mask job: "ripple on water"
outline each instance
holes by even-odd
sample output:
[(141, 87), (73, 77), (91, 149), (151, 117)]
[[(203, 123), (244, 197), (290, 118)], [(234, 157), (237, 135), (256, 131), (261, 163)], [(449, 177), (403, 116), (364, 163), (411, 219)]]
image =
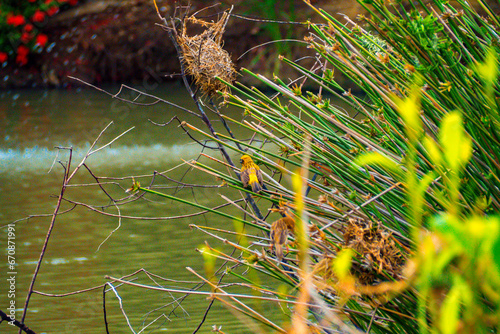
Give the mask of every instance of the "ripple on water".
[[(165, 162), (181, 162), (180, 158), (187, 159), (194, 157), (199, 153), (200, 148), (195, 145), (177, 145), (167, 146), (159, 144), (148, 146), (141, 145), (109, 147), (89, 157), (88, 162), (89, 166), (94, 167), (122, 167), (133, 166), (139, 163), (143, 166)], [(9, 174), (23, 172), (28, 172), (38, 174), (43, 174), (47, 173), (54, 161), (56, 160), (66, 161), (67, 157), (67, 153), (61, 150), (58, 154), (56, 149), (49, 149), (46, 147), (35, 146), (31, 148), (17, 149), (8, 148), (6, 149), (0, 149), (0, 174), (5, 173)], [(73, 161), (80, 162), (90, 147), (84, 147), (74, 148), (73, 153)]]
[[(78, 263), (84, 262), (90, 260), (86, 257), (76, 257), (72, 259), (62, 258), (55, 258), (48, 260), (44, 260), (45, 265), (46, 264), (57, 265), (70, 263), (75, 262), (80, 262)], [(35, 260), (31, 260), (33, 261), (25, 261), (24, 260), (23, 265), (35, 265), (39, 262)]]
[(54, 258), (50, 260), (50, 264), (53, 265), (55, 265), (66, 264), (70, 262), (68, 259), (62, 258)]

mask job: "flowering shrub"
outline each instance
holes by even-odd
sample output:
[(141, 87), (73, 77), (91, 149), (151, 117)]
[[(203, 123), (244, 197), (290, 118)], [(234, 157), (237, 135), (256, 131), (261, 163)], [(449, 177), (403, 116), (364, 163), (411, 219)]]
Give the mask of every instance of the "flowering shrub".
[(4, 0), (0, 2), (0, 64), (4, 64), (10, 59), (14, 60), (19, 65), (24, 66), (28, 61), (28, 57), (31, 51), (40, 50), (44, 48), (48, 41), (48, 37), (40, 31), (50, 17), (58, 13), (62, 6), (73, 6), (77, 4), (79, 0)]

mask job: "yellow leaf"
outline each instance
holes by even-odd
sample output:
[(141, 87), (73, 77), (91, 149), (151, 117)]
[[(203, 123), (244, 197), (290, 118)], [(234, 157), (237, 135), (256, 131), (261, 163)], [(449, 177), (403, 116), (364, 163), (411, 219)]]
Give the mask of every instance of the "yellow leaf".
[(441, 144), (443, 148), (445, 158), (449, 168), (456, 172), (467, 163), (471, 156), (472, 152), (472, 143), (470, 138), (466, 136), (462, 122), (462, 118), (459, 112), (455, 111), (448, 114), (442, 120), (440, 133), (439, 135)]
[(378, 152), (372, 152), (361, 155), (354, 160), (353, 164), (361, 166), (372, 165), (377, 165), (386, 169), (394, 172), (398, 175), (401, 175), (402, 173), (401, 167), (397, 163), (386, 156)]
[(465, 233), (470, 241), (475, 241), (483, 247), (484, 249), (488, 249), (497, 238), (499, 231), (499, 226), (498, 221), (496, 217), (491, 217), (487, 218), (479, 216), (472, 216), (466, 223), (466, 229)]
[(435, 177), (434, 173), (430, 172), (429, 172), (419, 181), (418, 186), (418, 193), (422, 198), (423, 200), (423, 197), (431, 183), (435, 178)]
[(233, 223), (235, 231), (238, 235), (240, 244), (244, 247), (246, 248), (249, 245), (248, 240), (245, 234), (246, 234), (246, 232), (244, 224), (242, 222), (235, 220), (233, 220)]
[(337, 258), (334, 260), (333, 265), (334, 272), (335, 272), (339, 280), (342, 280), (348, 277), (350, 273), (351, 264), (351, 260), (353, 256), (354, 255), (352, 250), (350, 249), (345, 249), (338, 253)]
[(427, 136), (423, 138), (423, 145), (427, 153), (431, 160), (434, 165), (440, 165), (442, 160), (441, 152), (440, 151), (437, 145), (431, 137)]
[(209, 279), (213, 277), (216, 259), (216, 255), (214, 253), (207, 245), (204, 245), (199, 248), (203, 256), (204, 260), (204, 266), (206, 274), (206, 275)]
[(475, 66), (476, 71), (481, 78), (488, 84), (493, 84), (496, 80), (498, 76), (498, 69), (497, 60), (498, 56), (494, 48), (490, 48), (483, 63), (477, 63)]
[(471, 293), (470, 288), (463, 280), (456, 276), (454, 278), (454, 282), (453, 286), (447, 295), (441, 307), (439, 326), (441, 333), (446, 334), (453, 334), (457, 333), (458, 326), (460, 318), (460, 310), (462, 305), (464, 301), (469, 302)]
[(295, 199), (296, 210), (298, 211), (302, 211), (304, 204), (302, 196), (303, 186), (303, 181), (299, 171), (296, 173), (292, 174), (292, 183), (296, 198)]
[(413, 137), (412, 139), (416, 139), (422, 130), (422, 122), (420, 118), (420, 94), (418, 86), (413, 86), (412, 90), (409, 96), (403, 100), (399, 98), (394, 98), (398, 106), (398, 110), (405, 123), (407, 130), (408, 134)]

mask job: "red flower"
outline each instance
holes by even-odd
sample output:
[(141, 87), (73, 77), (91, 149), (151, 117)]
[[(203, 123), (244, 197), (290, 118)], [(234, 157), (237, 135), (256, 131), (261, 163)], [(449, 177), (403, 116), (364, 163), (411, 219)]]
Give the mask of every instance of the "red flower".
[(5, 63), (3, 62), (7, 61), (8, 57), (7, 53), (3, 52), (0, 52), (0, 63)]
[(68, 0), (68, 2), (71, 6), (75, 6), (78, 2), (78, 0)]
[(56, 0), (60, 3), (65, 3), (69, 0)]
[(45, 4), (48, 5), (50, 5), (52, 1), (53, 0), (45, 0)]
[(29, 52), (29, 50), (26, 46), (22, 45), (20, 45), (17, 50), (16, 63), (20, 64), (21, 66), (26, 65), (28, 61), (27, 56)]
[(20, 64), (22, 66), (26, 65), (28, 61), (27, 56), (19, 54), (18, 54), (16, 58), (16, 63)]
[(24, 16), (20, 15), (13, 15), (9, 13), (7, 16), (7, 24), (10, 25), (17, 26), (22, 25), (25, 23), (25, 19)]
[(47, 11), (46, 11), (49, 16), (52, 16), (56, 14), (57, 12), (58, 14), (59, 8), (54, 6), (54, 7), (49, 8)]
[(36, 0), (27, 0), (32, 3), (38, 1)]
[(45, 12), (49, 15), (47, 16), (52, 16), (59, 12), (59, 8), (54, 6), (52, 7), (51, 7)]
[(32, 17), (32, 21), (35, 22), (43, 22), (45, 18), (45, 14), (44, 12), (37, 9)]
[(29, 33), (30, 32), (33, 30), (33, 25), (29, 23), (24, 26), (24, 31)]
[(19, 45), (17, 49), (17, 54), (20, 55), (26, 56), (29, 52), (29, 48), (24, 45)]
[(48, 41), (48, 37), (44, 34), (40, 34), (36, 37), (36, 41), (35, 45), (40, 45), (41, 47), (45, 46)]
[(32, 38), (31, 34), (27, 32), (23, 32), (20, 39), (22, 43), (28, 43), (31, 39)]

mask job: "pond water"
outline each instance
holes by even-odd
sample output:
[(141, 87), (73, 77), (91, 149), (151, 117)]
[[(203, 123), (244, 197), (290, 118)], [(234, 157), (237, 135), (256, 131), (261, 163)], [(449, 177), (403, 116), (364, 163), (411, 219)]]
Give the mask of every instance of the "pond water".
[[(51, 214), (54, 210), (61, 185), (63, 169), (59, 161), (66, 165), (69, 151), (53, 148), (73, 146), (72, 170), (78, 165), (92, 142), (109, 123), (114, 122), (103, 135), (97, 146), (103, 145), (131, 127), (136, 127), (108, 147), (90, 157), (86, 162), (94, 175), (121, 178), (131, 175), (149, 175), (156, 171), (166, 171), (182, 164), (182, 160), (197, 158), (202, 149), (184, 134), (176, 122), (164, 127), (155, 126), (149, 120), (160, 123), (165, 122), (176, 116), (206, 130), (199, 120), (182, 111), (162, 103), (149, 107), (127, 105), (93, 89), (39, 91), (35, 90), (0, 92), (0, 243), (2, 247), (0, 294), (0, 308), (5, 311), (8, 304), (7, 289), (7, 224), (30, 215)], [(223, 248), (221, 243), (198, 231), (191, 230), (188, 225), (193, 223), (207, 226), (233, 228), (213, 214), (174, 220), (145, 220), (123, 219), (99, 214), (81, 206), (58, 217), (34, 289), (49, 294), (61, 294), (93, 287), (105, 283), (105, 275), (121, 277), (142, 268), (162, 277), (179, 280), (200, 281), (184, 268), (189, 266), (204, 275), (202, 256), (194, 250), (208, 240), (212, 246)], [(162, 314), (169, 317), (161, 317), (143, 332), (191, 333), (200, 322), (209, 302), (205, 296), (187, 298), (173, 311), (173, 297), (183, 296), (123, 286), (117, 289), (131, 324), (136, 332)], [(38, 333), (105, 333), (101, 289), (65, 297), (32, 296), (25, 323)], [(26, 295), (50, 222), (50, 217), (36, 217), (17, 222), (15, 227), (16, 261), (16, 316), (20, 319)], [(167, 217), (196, 211), (177, 203), (147, 196), (145, 200), (137, 201), (119, 208), (122, 215), (149, 217)], [(216, 301), (199, 333), (209, 333), (213, 325), (222, 325), (223, 332), (248, 333), (248, 324), (239, 320)], [(104, 192), (95, 186), (81, 187), (68, 187), (65, 197), (71, 200), (96, 206), (108, 213), (118, 213)], [(160, 97), (194, 110), (194, 104), (179, 84), (137, 87)], [(111, 333), (131, 333), (115, 294), (109, 291), (106, 295), (106, 310)], [(224, 202), (217, 194), (230, 192), (228, 188), (186, 189), (176, 192), (178, 196), (209, 206)], [(131, 186), (131, 179), (116, 179), (105, 188), (114, 199), (129, 196), (123, 190)], [(200, 172), (189, 172), (184, 182), (218, 185), (221, 181)], [(83, 167), (72, 181), (72, 185), (94, 183), (95, 179)], [(168, 177), (180, 179), (188, 169), (184, 165), (167, 172)], [(174, 193), (176, 184), (163, 178), (154, 183), (168, 187), (163, 192)], [(192, 288), (192, 283), (161, 282), (162, 286)], [(224, 113), (241, 120), (242, 111), (225, 109)], [(18, 332), (4, 322), (0, 326), (0, 333)], [(154, 285), (145, 275), (140, 274), (136, 282)], [(243, 130), (233, 125), (233, 129), (239, 137), (246, 135)], [(274, 304), (263, 304), (260, 309), (280, 309)], [(144, 184), (149, 184), (151, 176), (139, 179)], [(61, 211), (71, 208), (70, 203), (63, 203)], [(119, 87), (106, 87), (115, 94)], [(278, 314), (277, 323), (282, 323), (284, 318)]]

